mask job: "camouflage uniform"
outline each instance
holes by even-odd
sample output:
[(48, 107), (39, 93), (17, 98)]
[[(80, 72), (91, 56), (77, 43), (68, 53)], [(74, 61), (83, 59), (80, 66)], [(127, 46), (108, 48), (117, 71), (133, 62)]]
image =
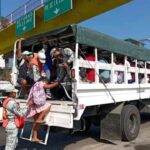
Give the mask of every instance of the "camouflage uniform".
[(16, 147), (18, 142), (18, 136), (17, 138), (18, 133), (18, 129), (15, 124), (14, 120), (14, 116), (16, 115), (21, 116), (23, 116), (23, 113), (18, 106), (18, 105), (14, 99), (13, 99), (9, 101), (6, 107), (7, 115), (9, 119), (8, 125), (7, 125), (5, 129), (6, 135), (6, 143), (5, 150), (15, 150)]

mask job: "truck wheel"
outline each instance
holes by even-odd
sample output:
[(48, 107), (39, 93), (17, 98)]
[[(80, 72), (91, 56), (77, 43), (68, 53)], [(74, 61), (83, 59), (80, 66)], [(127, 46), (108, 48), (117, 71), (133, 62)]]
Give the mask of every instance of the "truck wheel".
[(122, 140), (126, 141), (130, 141), (135, 139), (138, 136), (140, 128), (140, 115), (139, 111), (136, 106), (132, 105), (128, 105), (124, 106), (124, 107), (121, 114), (121, 119), (122, 135)]

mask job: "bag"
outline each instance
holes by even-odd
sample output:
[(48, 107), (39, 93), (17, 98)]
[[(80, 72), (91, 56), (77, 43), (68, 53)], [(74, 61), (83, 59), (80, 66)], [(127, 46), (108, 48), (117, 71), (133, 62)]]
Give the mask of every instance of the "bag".
[(4, 108), (0, 107), (0, 124), (3, 120), (3, 109)]
[[(11, 99), (12, 98), (8, 98), (4, 100), (3, 103), (3, 127), (5, 128), (7, 125), (9, 121), (9, 117), (8, 119), (6, 109), (7, 104)], [(24, 117), (20, 117), (16, 115), (15, 114), (14, 121), (17, 128), (23, 128), (24, 126), (25, 120), (24, 122)]]
[(21, 117), (15, 116), (14, 120), (15, 118), (15, 121), (16, 127), (20, 129), (24, 127), (25, 122), (24, 117)]

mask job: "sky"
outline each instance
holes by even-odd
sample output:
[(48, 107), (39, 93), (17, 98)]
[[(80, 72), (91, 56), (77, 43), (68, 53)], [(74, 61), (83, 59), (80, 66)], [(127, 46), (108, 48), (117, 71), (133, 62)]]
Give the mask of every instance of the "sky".
[[(132, 38), (138, 40), (150, 38), (150, 0), (134, 0), (131, 2), (126, 4), (107, 12), (85, 21), (81, 23), (81, 25), (110, 35), (117, 38), (121, 39)], [(2, 2), (2, 15), (5, 16), (9, 14), (20, 6), (27, 2), (29, 0), (1, 0)], [(145, 40), (145, 45), (146, 47), (150, 47), (150, 41), (146, 42)]]
[(6, 16), (12, 12), (16, 9), (24, 4), (28, 1), (30, 0), (1, 0), (1, 12), (2, 16)]

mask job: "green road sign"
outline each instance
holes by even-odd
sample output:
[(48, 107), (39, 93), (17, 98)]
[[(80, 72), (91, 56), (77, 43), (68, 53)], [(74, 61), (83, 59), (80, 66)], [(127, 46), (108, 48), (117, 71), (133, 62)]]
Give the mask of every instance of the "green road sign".
[(35, 12), (33, 11), (30, 12), (20, 18), (16, 21), (16, 34), (17, 36), (26, 32), (33, 29), (34, 27), (35, 29)]
[(44, 20), (45, 22), (56, 17), (57, 16), (58, 16), (72, 9), (73, 6), (72, 1), (73, 0), (49, 0), (48, 2), (44, 4)]

